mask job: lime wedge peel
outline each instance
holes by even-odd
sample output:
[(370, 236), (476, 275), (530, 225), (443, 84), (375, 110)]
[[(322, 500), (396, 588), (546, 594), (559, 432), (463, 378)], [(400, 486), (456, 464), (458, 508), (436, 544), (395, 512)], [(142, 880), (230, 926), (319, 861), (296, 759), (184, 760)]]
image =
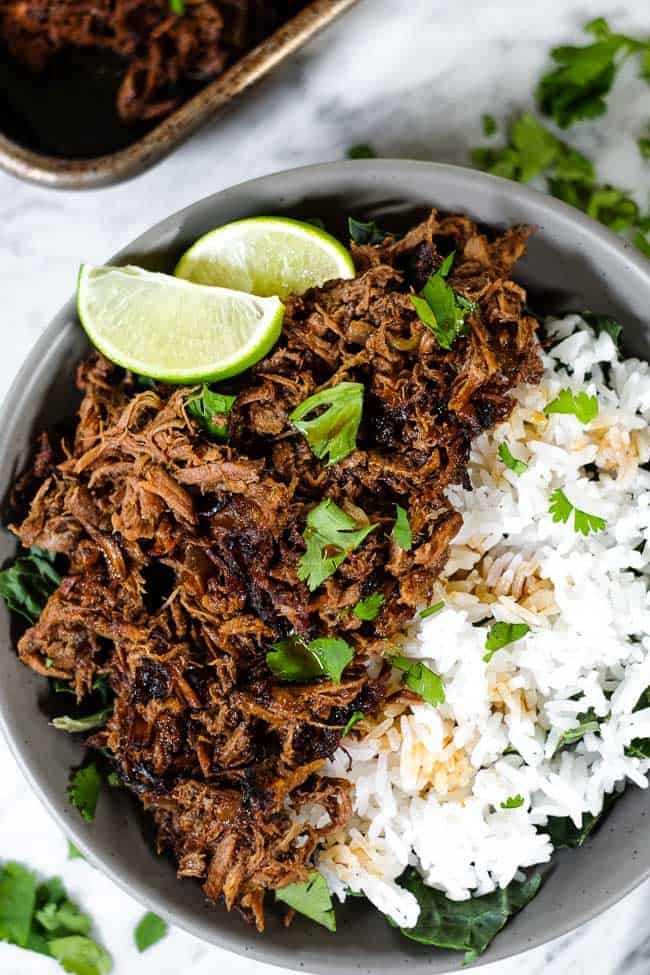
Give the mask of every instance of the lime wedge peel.
[(354, 277), (355, 269), (350, 253), (336, 238), (316, 226), (289, 218), (257, 217), (232, 222), (207, 233), (192, 245), (181, 258), (174, 272), (176, 276), (201, 284), (237, 289), (263, 297), (277, 295), (283, 298), (290, 294), (302, 294), (309, 288), (319, 286), (332, 279)]
[(78, 280), (77, 305), (80, 320), (92, 343), (110, 360), (139, 374), (172, 383), (189, 383), (222, 379), (238, 374), (248, 368), (269, 352), (279, 337), (284, 313), (284, 306), (278, 297), (259, 297), (225, 288), (202, 286), (168, 275), (148, 271), (132, 266), (121, 267), (82, 265)]

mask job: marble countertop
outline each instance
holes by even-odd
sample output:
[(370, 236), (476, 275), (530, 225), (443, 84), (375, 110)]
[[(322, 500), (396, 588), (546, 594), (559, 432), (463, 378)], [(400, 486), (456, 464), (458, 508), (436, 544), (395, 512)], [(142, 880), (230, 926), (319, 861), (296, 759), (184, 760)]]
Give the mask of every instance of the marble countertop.
[[(481, 142), (480, 115), (487, 111), (500, 120), (532, 104), (532, 90), (552, 44), (579, 41), (581, 24), (604, 11), (597, 0), (549, 0), (525, 5), (519, 0), (462, 0), (456, 4), (437, 0), (362, 0), (358, 6), (176, 153), (140, 178), (116, 187), (84, 193), (56, 192), (26, 185), (0, 173), (0, 290), (3, 312), (3, 354), (0, 360), (0, 392), (3, 396), (25, 354), (73, 288), (80, 261), (101, 262), (156, 221), (203, 196), (250, 177), (303, 164), (341, 158), (350, 144), (371, 141), (380, 155), (467, 163), (468, 148)], [(206, 975), (222, 967), (233, 975), (271, 975), (272, 969), (212, 948), (177, 930), (143, 956), (137, 955), (131, 935), (143, 909), (82, 860), (66, 861), (66, 841), (29, 789), (4, 744), (0, 742), (0, 861), (16, 858), (45, 873), (63, 875), (71, 895), (96, 919), (97, 935), (115, 957), (115, 975)], [(519, 958), (484, 968), (486, 975), (512, 975), (524, 968), (528, 975), (641, 975), (650, 971), (650, 883), (577, 932)], [(645, 206), (650, 188), (650, 166), (642, 161), (635, 144), (650, 118), (648, 87), (625, 67), (605, 119), (570, 130), (571, 142), (592, 156), (602, 177), (633, 190)], [(0, 943), (0, 971), (5, 975), (53, 975), (62, 971), (53, 961)], [(650, 31), (649, 7), (634, 0), (617, 0), (607, 11), (614, 27), (642, 36)]]

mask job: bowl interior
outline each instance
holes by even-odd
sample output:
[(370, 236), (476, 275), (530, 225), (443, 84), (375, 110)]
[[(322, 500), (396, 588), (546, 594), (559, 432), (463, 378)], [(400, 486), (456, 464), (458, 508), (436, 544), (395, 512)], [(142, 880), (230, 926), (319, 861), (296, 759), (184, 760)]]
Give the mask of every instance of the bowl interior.
[[(577, 212), (528, 189), (464, 169), (424, 163), (365, 161), (331, 164), (265, 177), (208, 198), (158, 224), (119, 254), (115, 260), (140, 264), (153, 270), (170, 271), (183, 250), (199, 236), (221, 223), (251, 215), (285, 213), (299, 217), (321, 217), (331, 231), (345, 238), (347, 215), (380, 218), (385, 226), (397, 228), (431, 206), (464, 213), (493, 226), (530, 222), (539, 228), (515, 277), (530, 289), (535, 306), (555, 311), (585, 308), (614, 315), (624, 323), (626, 352), (649, 358), (650, 334), (645, 316), (650, 296), (650, 273), (630, 247)], [(172, 862), (156, 856), (136, 804), (121, 790), (104, 790), (93, 826), (87, 826), (65, 799), (69, 770), (82, 757), (80, 744), (50, 727), (38, 706), (46, 685), (19, 662), (13, 648), (8, 612), (0, 606), (0, 722), (26, 775), (55, 818), (91, 860), (131, 894), (199, 937), (265, 962), (314, 973), (395, 972), (404, 965), (409, 972), (443, 973), (461, 968), (462, 956), (423, 948), (404, 939), (373, 909), (355, 898), (339, 910), (336, 936), (298, 917), (288, 931), (270, 914), (267, 932), (261, 938), (236, 915), (207, 904), (197, 883), (177, 880)], [(537, 899), (500, 934), (480, 963), (495, 961), (564, 933), (612, 903), (650, 874), (650, 825), (645, 794), (633, 787), (583, 849), (555, 855), (545, 885)], [(16, 472), (25, 464), (35, 432), (72, 414), (79, 399), (74, 387), (75, 364), (89, 349), (70, 302), (56, 317), (30, 354), (5, 401), (0, 419), (0, 496), (4, 497)], [(0, 563), (16, 550), (12, 535), (0, 532)]]

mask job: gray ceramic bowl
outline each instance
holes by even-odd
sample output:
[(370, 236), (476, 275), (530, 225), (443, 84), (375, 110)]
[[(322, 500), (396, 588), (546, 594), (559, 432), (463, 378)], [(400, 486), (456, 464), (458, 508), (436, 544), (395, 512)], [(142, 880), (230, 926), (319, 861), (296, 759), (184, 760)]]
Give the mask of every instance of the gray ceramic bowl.
[[(451, 166), (402, 161), (356, 161), (311, 167), (262, 178), (214, 195), (174, 215), (144, 234), (114, 259), (169, 271), (185, 248), (208, 229), (240, 217), (272, 213), (322, 217), (334, 232), (344, 233), (346, 215), (383, 216), (389, 226), (407, 211), (430, 207), (466, 212), (480, 221), (496, 226), (521, 222), (539, 226), (517, 275), (550, 310), (588, 308), (613, 314), (625, 324), (626, 351), (649, 358), (650, 265), (628, 245), (575, 210), (517, 184)], [(355, 899), (339, 911), (339, 929), (336, 935), (299, 918), (287, 931), (271, 916), (266, 934), (260, 937), (236, 915), (206, 904), (197, 883), (177, 880), (171, 862), (154, 854), (131, 799), (119, 790), (106, 790), (101, 796), (95, 823), (88, 827), (65, 799), (69, 768), (80, 759), (80, 745), (50, 727), (38, 706), (45, 684), (20, 663), (12, 649), (8, 613), (0, 608), (0, 717), (5, 734), (29, 781), (55, 819), (93, 863), (144, 904), (199, 937), (249, 957), (293, 969), (328, 975), (389, 972), (442, 973), (461, 968), (460, 955), (422, 948), (401, 937), (370, 907)], [(632, 786), (604, 825), (581, 850), (557, 854), (538, 898), (501, 933), (480, 962), (493, 962), (561, 935), (608, 907), (650, 875), (650, 820), (646, 795)], [(25, 463), (34, 432), (72, 413), (78, 401), (73, 382), (75, 364), (88, 348), (71, 301), (54, 320), (29, 355), (7, 397), (0, 418), (0, 496), (4, 496), (16, 470)], [(8, 558), (16, 546), (5, 532), (0, 537), (0, 561)]]

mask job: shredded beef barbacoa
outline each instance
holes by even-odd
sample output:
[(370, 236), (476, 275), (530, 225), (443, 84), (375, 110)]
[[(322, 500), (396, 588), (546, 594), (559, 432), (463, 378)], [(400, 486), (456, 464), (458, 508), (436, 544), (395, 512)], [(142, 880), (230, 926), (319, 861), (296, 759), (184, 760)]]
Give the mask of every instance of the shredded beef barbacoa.
[[(186, 413), (187, 388), (139, 388), (134, 378), (97, 356), (79, 367), (78, 383), (83, 395), (74, 439), (53, 444), (42, 438), (31, 472), (18, 484), (17, 501), (33, 496), (26, 516), (14, 529), (25, 547), (36, 546), (68, 556), (69, 570), (37, 622), (19, 641), (19, 656), (36, 672), (71, 682), (82, 699), (98, 674), (106, 674), (116, 696), (113, 716), (92, 743), (109, 749), (125, 785), (140, 798), (157, 823), (160, 848), (172, 851), (180, 874), (201, 879), (207, 896), (237, 906), (262, 929), (264, 891), (306, 879), (314, 850), (325, 834), (347, 822), (351, 808), (348, 783), (318, 774), (324, 760), (334, 752), (352, 713), (377, 711), (386, 696), (390, 665), (382, 659), (416, 609), (426, 604), (462, 519), (445, 497), (448, 484), (465, 482), (470, 438), (509, 416), (514, 384), (539, 380), (540, 369), (534, 319), (525, 312), (523, 290), (509, 278), (525, 247), (528, 231), (517, 227), (490, 241), (467, 217), (439, 218), (435, 213), (400, 239), (353, 249), (358, 275), (288, 299), (282, 337), (273, 352), (228, 387), (236, 393), (227, 445), (210, 439)], [(325, 467), (287, 417), (313, 391), (343, 380), (364, 383), (364, 411), (356, 450), (338, 463)], [(297, 576), (306, 516), (324, 497), (379, 526), (313, 594)], [(270, 644), (291, 634), (344, 637), (356, 652), (339, 685), (323, 679), (304, 684), (281, 683), (266, 666)], [(455, 291), (478, 304), (468, 317), (469, 333), (446, 352), (418, 317), (410, 298), (453, 248), (457, 254), (449, 280)], [(397, 503), (407, 510), (414, 541), (409, 552), (390, 539)], [(299, 809), (315, 801), (329, 811), (331, 823), (323, 830), (300, 824)], [(374, 591), (386, 599), (377, 619), (364, 622), (348, 610)]]
[(300, 4), (293, 0), (190, 0), (173, 8), (167, 0), (10, 0), (0, 0), (0, 37), (11, 54), (34, 71), (41, 71), (57, 53), (78, 49), (107, 51), (123, 60), (124, 68), (117, 96), (117, 110), (121, 119), (128, 123), (159, 118), (175, 108), (182, 98), (183, 84), (209, 81), (219, 75), (225, 66), (240, 56), (299, 8)]

